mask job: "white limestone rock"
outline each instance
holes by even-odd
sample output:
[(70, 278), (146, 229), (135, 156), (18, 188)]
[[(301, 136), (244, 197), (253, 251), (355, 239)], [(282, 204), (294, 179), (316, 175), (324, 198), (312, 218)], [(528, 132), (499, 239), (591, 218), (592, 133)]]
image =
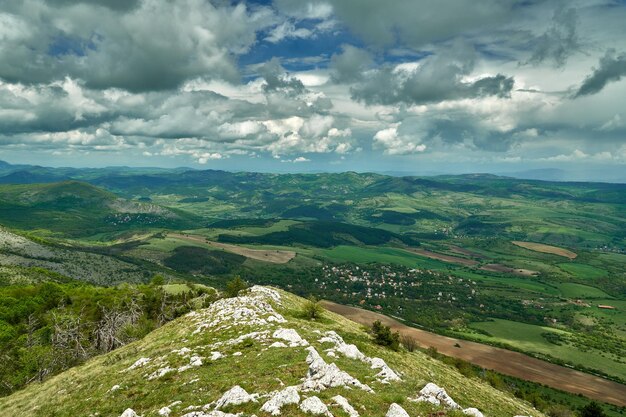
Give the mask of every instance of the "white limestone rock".
[(484, 415), (478, 409), (474, 408), (467, 408), (461, 411), (466, 415), (473, 417), (484, 417)]
[(386, 412), (386, 417), (410, 417), (408, 413), (399, 405), (395, 403), (392, 403), (388, 410), (387, 414)]
[(372, 369), (380, 369), (380, 372), (376, 376), (379, 382), (387, 384), (391, 382), (401, 381), (400, 376), (395, 372), (380, 358), (372, 358), (368, 357), (361, 352), (358, 347), (352, 344), (347, 344), (340, 335), (333, 331), (327, 331), (319, 341), (321, 343), (332, 343), (335, 347), (327, 350), (327, 354), (332, 357), (336, 357), (336, 354), (339, 353), (348, 358), (370, 364)]
[(379, 381), (387, 384), (391, 382), (396, 382), (401, 380), (398, 374), (391, 369), (382, 358), (369, 358), (369, 362), (372, 369), (380, 369), (380, 372), (376, 376)]
[(128, 408), (119, 416), (122, 417), (140, 417), (133, 409), (129, 408)]
[(359, 413), (349, 404), (348, 400), (340, 395), (338, 395), (332, 398), (333, 401), (342, 408), (344, 412), (348, 414), (349, 417), (360, 417)]
[(266, 287), (256, 285), (249, 288), (248, 293), (252, 295), (261, 296), (268, 298), (277, 303), (280, 304), (281, 300), (281, 296), (280, 296), (279, 292), (273, 289)]
[(120, 388), (121, 390), (121, 386), (116, 384), (117, 385), (112, 386), (109, 391), (110, 392), (114, 392), (119, 390)]
[(281, 342), (274, 342), (268, 347), (275, 348), (284, 348), (288, 347), (285, 343)]
[(300, 401), (300, 395), (298, 394), (298, 390), (296, 386), (291, 386), (284, 389), (273, 394), (271, 398), (262, 405), (261, 410), (268, 413), (274, 415), (280, 415), (282, 407), (286, 405), (293, 404), (298, 404)]
[(167, 407), (162, 407), (158, 412), (159, 415), (165, 417), (169, 417), (172, 411), (169, 407), (165, 406)]
[(206, 412), (200, 411), (194, 411), (190, 413), (188, 413), (182, 416), (183, 417), (239, 417), (239, 415), (230, 413), (225, 413), (221, 411), (217, 410), (213, 410), (215, 411)]
[(314, 347), (307, 347), (308, 352), (307, 361), (309, 368), (306, 378), (302, 385), (303, 391), (320, 391), (328, 388), (337, 387), (353, 387), (361, 389), (368, 392), (374, 392), (371, 388), (350, 375), (346, 372), (340, 370), (335, 363), (327, 364)]
[(427, 383), (420, 391), (420, 395), (413, 401), (424, 402), (428, 402), (437, 405), (441, 404), (449, 408), (456, 409), (460, 409), (460, 406), (446, 393), (445, 389), (442, 388), (433, 383)]
[(145, 366), (147, 364), (151, 361), (151, 359), (146, 357), (143, 357), (139, 359), (129, 367), (125, 370), (128, 371)]
[(303, 400), (299, 407), (302, 411), (308, 414), (329, 416), (333, 416), (328, 410), (327, 406), (316, 396), (312, 396)]
[(216, 351), (212, 351), (211, 354), (210, 358), (209, 358), (211, 361), (215, 361), (224, 357), (221, 353)]
[(258, 395), (254, 394), (250, 395), (244, 389), (238, 385), (236, 385), (225, 393), (222, 396), (215, 404), (215, 409), (218, 410), (224, 407), (234, 405), (238, 405), (250, 402), (256, 402)]
[(283, 328), (275, 330), (272, 336), (275, 339), (280, 339), (288, 342), (290, 347), (304, 346), (308, 346), (310, 344), (305, 340), (298, 334), (296, 330), (292, 329), (286, 329)]
[(171, 372), (175, 371), (177, 370), (168, 366), (167, 367), (161, 368), (149, 375), (147, 379), (149, 380), (153, 380), (162, 377)]
[(196, 327), (192, 335), (208, 330), (216, 331), (245, 326), (262, 327), (275, 323), (286, 323), (284, 317), (275, 311), (270, 302), (280, 302), (280, 296), (277, 291), (262, 287), (255, 287), (250, 289), (246, 295), (232, 298), (220, 299), (207, 308), (186, 316)]
[(328, 331), (319, 341), (322, 343), (333, 343), (335, 346), (335, 350), (348, 358), (358, 360), (365, 362), (367, 358), (358, 348), (355, 344), (346, 344), (342, 337), (333, 331)]

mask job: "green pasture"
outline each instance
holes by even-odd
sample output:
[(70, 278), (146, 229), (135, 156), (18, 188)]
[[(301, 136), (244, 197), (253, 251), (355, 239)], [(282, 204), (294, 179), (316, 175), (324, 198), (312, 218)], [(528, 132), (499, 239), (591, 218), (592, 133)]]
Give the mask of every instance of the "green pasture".
[(569, 332), (553, 328), (500, 319), (495, 319), (491, 321), (470, 324), (472, 328), (484, 331), (492, 335), (488, 336), (483, 334), (471, 333), (471, 337), (487, 342), (504, 343), (524, 351), (548, 355), (553, 357), (607, 373), (622, 378), (626, 378), (626, 365), (618, 363), (605, 356), (600, 351), (592, 350), (583, 353), (575, 347), (565, 343), (558, 345), (549, 342), (541, 333), (551, 333), (565, 337)]

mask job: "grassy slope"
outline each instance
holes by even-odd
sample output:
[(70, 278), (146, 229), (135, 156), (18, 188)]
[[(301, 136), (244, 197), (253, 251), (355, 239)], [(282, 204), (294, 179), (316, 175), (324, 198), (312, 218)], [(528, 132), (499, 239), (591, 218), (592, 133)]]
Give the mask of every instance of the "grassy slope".
[[(183, 404), (173, 409), (172, 417), (185, 414), (182, 409), (191, 405), (204, 405), (219, 398), (223, 392), (238, 384), (251, 393), (264, 393), (281, 388), (281, 380), (286, 386), (298, 384), (307, 373), (306, 352), (302, 347), (265, 349), (261, 342), (256, 341), (250, 346), (234, 346), (216, 349), (228, 356), (213, 362), (206, 360), (202, 366), (149, 381), (143, 376), (153, 369), (124, 370), (141, 357), (156, 358), (164, 354), (173, 366), (186, 364), (186, 360), (170, 351), (184, 347), (193, 348), (232, 338), (259, 329), (246, 326), (219, 332), (207, 330), (192, 336), (195, 326), (188, 317), (183, 317), (160, 328), (142, 340), (91, 361), (40, 384), (33, 384), (9, 397), (0, 399), (0, 407), (6, 415), (21, 415), (55, 417), (84, 415), (117, 416), (128, 407), (147, 417), (156, 415), (160, 408), (179, 400)], [(328, 362), (336, 362), (339, 367), (373, 388), (375, 393), (369, 394), (357, 389), (333, 388), (315, 394), (328, 404), (336, 394), (344, 395), (364, 416), (384, 416), (391, 402), (398, 402), (412, 415), (421, 415), (434, 409), (425, 404), (418, 404), (405, 400), (414, 395), (426, 382), (434, 382), (446, 388), (449, 394), (464, 407), (472, 406), (481, 409), (487, 416), (542, 415), (530, 406), (504, 394), (479, 381), (465, 378), (455, 370), (421, 353), (396, 353), (372, 344), (359, 325), (327, 312), (322, 322), (309, 322), (298, 318), (303, 300), (282, 291), (282, 306), (274, 306), (288, 321), (279, 327), (295, 329), (321, 353), (327, 345), (320, 345), (315, 330), (336, 330), (347, 342), (356, 344), (365, 355), (381, 357), (395, 370), (404, 373), (403, 381), (386, 385), (376, 382), (372, 376), (376, 373), (363, 363), (343, 357), (335, 360), (322, 354)], [(261, 404), (251, 404), (224, 410), (267, 416), (259, 410)], [(294, 405), (283, 409), (283, 415), (304, 416)], [(337, 416), (345, 416), (337, 407), (330, 409)], [(108, 392), (116, 383), (122, 386), (118, 391)], [(461, 416), (459, 412), (449, 412), (449, 416)], [(242, 351), (242, 356), (232, 356), (235, 351)]]

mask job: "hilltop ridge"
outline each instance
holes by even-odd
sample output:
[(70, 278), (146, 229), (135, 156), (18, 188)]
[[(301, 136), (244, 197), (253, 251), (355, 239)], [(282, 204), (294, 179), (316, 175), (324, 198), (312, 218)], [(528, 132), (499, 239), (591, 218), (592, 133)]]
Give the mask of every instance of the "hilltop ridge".
[(32, 384), (25, 389), (0, 400), (0, 408), (9, 416), (125, 416), (214, 417), (287, 415), (366, 416), (405, 417), (445, 411), (447, 416), (543, 416), (530, 406), (477, 380), (467, 378), (448, 366), (420, 352), (395, 352), (374, 344), (360, 326), (328, 311), (317, 321), (306, 320), (301, 313), (305, 300), (283, 291), (255, 285), (239, 297), (218, 300), (208, 308), (192, 312), (156, 330), (143, 339), (69, 370), (40, 384)]

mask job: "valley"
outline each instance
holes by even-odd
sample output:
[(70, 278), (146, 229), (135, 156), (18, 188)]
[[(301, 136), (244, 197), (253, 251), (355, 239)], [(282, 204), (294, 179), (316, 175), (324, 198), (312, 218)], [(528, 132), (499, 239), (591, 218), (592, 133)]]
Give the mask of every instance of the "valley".
[[(23, 183), (0, 186), (0, 284), (9, 287), (73, 280), (108, 287), (149, 282), (156, 274), (175, 286), (184, 281), (222, 289), (236, 275), (248, 282), (279, 287), (296, 294), (328, 300), (327, 309), (346, 313), (348, 305), (359, 306), (362, 325), (383, 315), (409, 323), (416, 332), (427, 331), (438, 334), (427, 338), (440, 352), (487, 368), (620, 406), (626, 374), (626, 196), (626, 186), (617, 184), (541, 182), (491, 176), (393, 177), (367, 173), (278, 175), (213, 171), (114, 170), (74, 170), (70, 174), (54, 168), (36, 168), (53, 179), (65, 176), (64, 182), (30, 183), (27, 167), (3, 175)], [(452, 339), (460, 341), (461, 349), (447, 346)]]

